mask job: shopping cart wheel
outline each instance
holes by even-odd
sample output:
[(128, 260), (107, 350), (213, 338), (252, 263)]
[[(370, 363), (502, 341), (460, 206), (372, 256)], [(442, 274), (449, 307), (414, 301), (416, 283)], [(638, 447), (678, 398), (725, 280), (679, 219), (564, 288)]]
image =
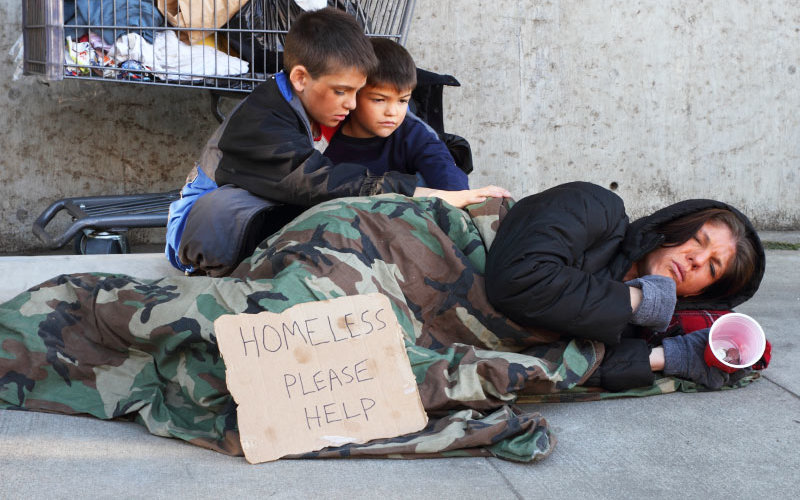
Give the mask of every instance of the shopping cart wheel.
[(126, 235), (103, 231), (105, 232), (84, 232), (76, 236), (73, 243), (74, 247), (74, 253), (84, 255), (121, 254), (129, 253), (128, 241)]

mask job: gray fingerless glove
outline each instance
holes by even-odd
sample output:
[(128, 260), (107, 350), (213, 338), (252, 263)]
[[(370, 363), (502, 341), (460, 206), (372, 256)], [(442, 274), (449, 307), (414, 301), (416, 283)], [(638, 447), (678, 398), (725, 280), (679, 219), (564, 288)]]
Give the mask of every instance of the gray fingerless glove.
[(665, 361), (664, 374), (691, 380), (710, 389), (719, 389), (730, 380), (730, 375), (717, 368), (707, 365), (704, 359), (704, 353), (708, 338), (709, 329), (704, 329), (688, 334), (665, 338), (663, 344)]
[(675, 281), (670, 278), (658, 275), (648, 275), (625, 282), (626, 285), (641, 288), (643, 296), (641, 302), (631, 318), (630, 323), (649, 327), (658, 332), (667, 330), (677, 302)]

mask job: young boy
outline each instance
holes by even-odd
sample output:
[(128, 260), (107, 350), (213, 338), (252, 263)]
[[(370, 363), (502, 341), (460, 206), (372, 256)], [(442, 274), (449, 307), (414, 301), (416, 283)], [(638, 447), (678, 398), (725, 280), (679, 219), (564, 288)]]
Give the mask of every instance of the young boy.
[(488, 196), (507, 196), (507, 191), (491, 186), (480, 190), (448, 192), (418, 187), (415, 175), (395, 171), (373, 174), (363, 165), (350, 162), (335, 164), (315, 149), (315, 143), (324, 143), (322, 129), (339, 126), (356, 106), (355, 95), (377, 63), (371, 43), (353, 17), (333, 7), (302, 14), (294, 22), (285, 39), (284, 52), (284, 70), (260, 85), (240, 103), (212, 136), (182, 192), (182, 198), (171, 205), (168, 219), (166, 256), (174, 266), (189, 273), (200, 272), (215, 276), (228, 275), (241, 260), (249, 256), (258, 244), (305, 208), (333, 198), (349, 196), (366, 196), (389, 192), (421, 196), (438, 196), (458, 206), (481, 201)]
[(354, 17), (334, 7), (299, 15), (286, 37), (284, 51), (284, 71), (259, 86), (233, 114), (219, 140), (219, 148), (222, 154), (214, 177), (218, 185), (232, 184), (264, 198), (293, 205), (310, 206), (332, 198), (393, 192), (412, 195), (416, 186), (412, 176), (391, 172), (381, 175), (372, 175), (362, 164), (350, 163), (336, 165), (314, 149), (314, 141), (321, 139), (322, 126), (337, 127), (356, 105), (355, 94), (366, 83), (366, 76), (377, 64), (372, 46)]
[(467, 176), (456, 164), (445, 146), (433, 129), (407, 110), (412, 92), (416, 86), (416, 68), (412, 58), (405, 48), (390, 39), (372, 37), (371, 42), (378, 61), (377, 67), (368, 74), (366, 86), (359, 91), (356, 98), (357, 105), (333, 136), (323, 154), (336, 164), (354, 161), (367, 167), (373, 175), (379, 175), (392, 171), (418, 175), (427, 187), (451, 191), (469, 189)]

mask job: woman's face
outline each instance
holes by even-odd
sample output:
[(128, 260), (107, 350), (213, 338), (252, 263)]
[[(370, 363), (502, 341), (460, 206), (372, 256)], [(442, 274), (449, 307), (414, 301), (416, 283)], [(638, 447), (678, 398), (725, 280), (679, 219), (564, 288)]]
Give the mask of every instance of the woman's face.
[(734, 236), (726, 224), (710, 221), (704, 224), (693, 237), (679, 246), (661, 247), (647, 254), (638, 266), (639, 276), (654, 274), (672, 278), (676, 283), (676, 290), (679, 297), (696, 295), (713, 283), (725, 273), (735, 257), (736, 243)]

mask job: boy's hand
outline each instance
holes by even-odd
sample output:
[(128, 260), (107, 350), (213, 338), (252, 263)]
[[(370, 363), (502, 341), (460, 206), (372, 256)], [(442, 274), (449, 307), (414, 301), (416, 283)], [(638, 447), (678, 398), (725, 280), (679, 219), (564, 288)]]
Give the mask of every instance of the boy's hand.
[(486, 198), (493, 197), (500, 198), (504, 197), (511, 198), (511, 193), (505, 189), (500, 187), (491, 185), (484, 187), (470, 190), (452, 191), (439, 190), (422, 187), (417, 187), (414, 192), (413, 197), (437, 197), (458, 208), (463, 208), (471, 204), (483, 202)]

